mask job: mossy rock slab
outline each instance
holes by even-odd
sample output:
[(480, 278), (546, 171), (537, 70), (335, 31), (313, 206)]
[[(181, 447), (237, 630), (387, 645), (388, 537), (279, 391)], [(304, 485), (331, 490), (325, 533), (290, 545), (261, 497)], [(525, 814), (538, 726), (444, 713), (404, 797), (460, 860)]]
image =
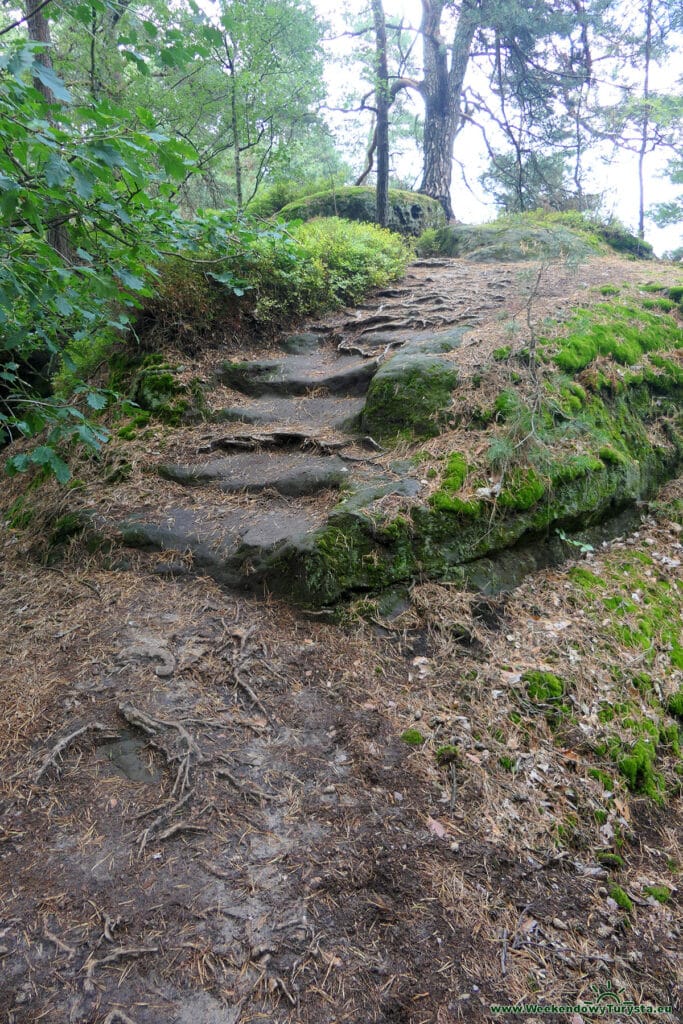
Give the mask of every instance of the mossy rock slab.
[(322, 352), (315, 355), (292, 355), (280, 361), (242, 362), (225, 362), (217, 375), (221, 382), (251, 396), (278, 395), (300, 396), (321, 388), (331, 392), (363, 393), (377, 368), (376, 360), (337, 356)]
[[(307, 220), (317, 217), (339, 217), (353, 221), (376, 223), (376, 196), (374, 188), (349, 186), (332, 191), (321, 192), (289, 204), (280, 210), (278, 217), (290, 220), (300, 219)], [(389, 190), (389, 215), (387, 228), (405, 235), (418, 236), (426, 229), (445, 226), (446, 220), (443, 209), (438, 201), (421, 194), (403, 190)]]
[(435, 355), (403, 349), (380, 368), (371, 381), (361, 421), (362, 429), (376, 438), (387, 438), (405, 435), (416, 437), (435, 436), (439, 431), (439, 423), (444, 421), (451, 406), (453, 390), (457, 383), (457, 373), (453, 365)]
[(200, 465), (167, 465), (160, 467), (160, 473), (164, 478), (186, 484), (212, 483), (227, 494), (243, 491), (253, 492), (271, 489), (281, 494), (295, 497), (315, 493), (323, 489), (339, 487), (348, 480), (348, 466), (337, 456), (319, 456), (300, 453), (258, 453), (248, 452), (210, 461)]
[[(485, 592), (497, 591), (497, 556), (524, 540), (541, 546), (556, 527), (570, 530), (589, 521), (597, 522), (650, 493), (656, 483), (669, 475), (672, 468), (655, 459), (644, 468), (639, 480), (625, 478), (623, 466), (604, 469), (599, 487), (587, 481), (570, 481), (553, 500), (524, 512), (510, 513), (490, 522), (488, 514), (467, 523), (457, 515), (417, 504), (408, 515), (389, 521), (374, 516), (371, 509), (336, 513), (326, 526), (281, 549), (268, 569), (268, 580), (287, 579), (287, 595), (300, 603), (315, 606), (330, 605), (352, 592), (382, 590), (388, 586), (422, 576), (474, 585)], [(534, 571), (540, 564), (537, 551), (528, 561), (528, 571)], [(504, 568), (502, 575), (505, 580), (509, 571)]]
[(429, 241), (425, 254), (436, 253), (446, 256), (465, 258), (474, 262), (520, 262), (543, 259), (581, 259), (596, 255), (600, 243), (594, 243), (564, 227), (557, 226), (553, 228), (499, 225), (462, 225), (446, 227), (437, 231), (436, 236)]

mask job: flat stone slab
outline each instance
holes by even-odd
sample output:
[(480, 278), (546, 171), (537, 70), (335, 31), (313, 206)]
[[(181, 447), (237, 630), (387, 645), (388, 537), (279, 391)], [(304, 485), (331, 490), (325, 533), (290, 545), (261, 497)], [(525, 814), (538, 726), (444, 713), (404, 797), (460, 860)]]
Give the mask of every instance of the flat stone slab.
[(320, 388), (333, 393), (345, 392), (349, 394), (364, 393), (378, 366), (377, 359), (362, 359), (326, 352), (287, 356), (280, 361), (274, 360), (255, 362), (226, 362), (218, 372), (220, 382), (252, 396), (275, 395), (305, 395)]
[(240, 589), (252, 589), (264, 579), (264, 567), (282, 548), (300, 543), (321, 524), (307, 512), (289, 509), (284, 503), (265, 510), (240, 510), (227, 513), (220, 509), (212, 509), (203, 515), (195, 510), (183, 508), (170, 509), (161, 519), (151, 521), (145, 517), (135, 516), (118, 525), (123, 542), (129, 546), (146, 550), (166, 550), (191, 553), (194, 565), (204, 569), (222, 585)]
[(170, 464), (160, 467), (160, 474), (167, 479), (186, 484), (214, 483), (221, 490), (228, 493), (243, 491), (253, 492), (271, 489), (288, 496), (301, 496), (329, 488), (337, 488), (347, 480), (349, 471), (345, 462), (336, 456), (321, 456), (302, 453), (287, 453), (278, 451), (271, 453), (241, 453), (195, 465)]
[(214, 421), (240, 422), (254, 424), (271, 424), (275, 423), (289, 427), (301, 427), (310, 432), (312, 428), (317, 428), (321, 433), (330, 429), (352, 429), (354, 419), (360, 415), (364, 405), (364, 397), (331, 396), (327, 397), (288, 397), (264, 396), (254, 399), (249, 405), (229, 407), (218, 411), (211, 416)]

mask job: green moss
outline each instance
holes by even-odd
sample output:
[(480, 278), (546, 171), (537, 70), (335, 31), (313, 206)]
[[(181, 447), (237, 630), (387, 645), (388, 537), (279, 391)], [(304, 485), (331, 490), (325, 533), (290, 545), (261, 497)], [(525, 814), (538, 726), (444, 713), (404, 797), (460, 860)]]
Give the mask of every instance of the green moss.
[(665, 312), (670, 312), (676, 308), (677, 303), (665, 298), (645, 300), (642, 301), (642, 307), (647, 310), (659, 310)]
[(683, 286), (675, 286), (667, 288), (667, 294), (670, 299), (677, 303), (681, 303), (683, 300)]
[(504, 477), (504, 485), (498, 498), (498, 504), (503, 509), (522, 511), (529, 509), (537, 503), (545, 495), (545, 485), (532, 467), (515, 467)]
[(383, 365), (371, 381), (362, 418), (362, 428), (376, 438), (389, 438), (402, 434), (417, 437), (436, 436), (439, 432), (439, 423), (444, 420), (451, 405), (453, 390), (457, 383), (457, 373), (451, 365), (435, 356), (418, 354), (399, 354)]
[(65, 543), (73, 537), (83, 532), (89, 524), (88, 518), (82, 512), (72, 512), (63, 515), (56, 519), (52, 527), (49, 540), (50, 545), (54, 546)]
[(461, 489), (468, 475), (469, 467), (463, 455), (459, 453), (452, 453), (448, 458), (440, 489), (429, 498), (430, 504), (434, 509), (451, 513), (466, 518), (476, 518), (481, 512), (483, 503), (475, 499), (466, 499), (458, 497), (455, 492)]
[(569, 573), (570, 579), (587, 595), (592, 596), (598, 590), (602, 590), (604, 585), (602, 579), (590, 571), (582, 567), (573, 567)]
[(465, 457), (459, 453), (453, 453), (448, 457), (446, 469), (443, 480), (443, 487), (455, 492), (460, 489), (464, 483), (468, 472), (468, 466)]
[(625, 465), (628, 463), (628, 459), (623, 453), (619, 451), (611, 445), (602, 445), (598, 451), (598, 456), (602, 463), (610, 465)]
[(604, 296), (613, 296), (619, 294), (620, 290), (619, 286), (611, 285), (605, 285), (600, 288), (600, 293)]
[[(558, 342), (559, 350), (555, 357), (556, 365), (568, 372), (576, 372), (585, 368), (599, 355), (610, 356), (618, 363), (628, 366), (638, 363), (647, 352), (659, 349), (668, 349), (680, 346), (683, 340), (683, 333), (675, 319), (668, 315), (660, 315), (641, 306), (612, 303), (603, 303), (588, 311), (580, 311), (569, 323), (570, 334)], [(665, 313), (659, 306), (656, 312)]]
[(631, 913), (633, 909), (633, 903), (629, 896), (621, 887), (615, 885), (610, 888), (609, 893), (610, 897), (614, 900), (621, 909), (628, 913)]
[(494, 408), (500, 419), (504, 421), (517, 415), (521, 407), (521, 402), (518, 395), (515, 391), (507, 389), (500, 393), (496, 398), (494, 404)]
[(677, 758), (681, 756), (681, 740), (679, 727), (674, 723), (669, 725), (663, 725), (659, 727), (659, 741), (662, 746), (668, 747)]
[(588, 772), (589, 777), (590, 777), (601, 783), (604, 789), (610, 792), (614, 789), (614, 782), (610, 775), (601, 769), (595, 768), (591, 768)]
[(460, 758), (460, 754), (458, 748), (453, 745), (448, 744), (439, 747), (435, 753), (435, 757), (438, 767), (444, 767), (457, 762)]
[(492, 354), (494, 360), (499, 362), (507, 360), (510, 356), (512, 350), (510, 345), (495, 349)]
[(522, 680), (527, 683), (527, 692), (531, 700), (542, 703), (547, 703), (559, 700), (564, 694), (564, 684), (562, 680), (552, 673), (540, 670), (531, 670), (523, 674)]
[(576, 480), (604, 470), (605, 466), (601, 459), (589, 454), (573, 455), (559, 463), (553, 465), (550, 471), (551, 481), (554, 486)]
[(663, 780), (660, 774), (655, 771), (656, 750), (653, 741), (646, 739), (638, 739), (633, 745), (628, 753), (620, 757), (618, 761), (619, 770), (626, 780), (628, 788), (633, 792), (645, 795), (658, 802), (663, 802)]
[(418, 240), (418, 252), (422, 255), (458, 256), (479, 262), (498, 261), (518, 262), (539, 259), (575, 259), (587, 257), (603, 247), (595, 229), (580, 214), (576, 217), (559, 214), (541, 214), (534, 212), (503, 217), (492, 223), (481, 225), (458, 225), (433, 230)]
[(167, 363), (160, 353), (131, 356), (125, 353), (120, 353), (111, 360), (109, 383), (111, 388), (127, 396), (121, 404), (120, 415), (130, 418), (130, 422), (119, 430), (118, 435), (125, 439), (135, 438), (135, 429), (148, 425), (152, 418), (176, 427), (191, 414), (195, 418), (200, 418), (205, 405), (202, 390), (195, 381), (188, 387), (176, 378), (176, 369)]
[[(345, 186), (314, 194), (295, 201), (280, 209), (278, 216), (286, 220), (308, 219), (320, 217), (340, 217), (352, 221), (376, 223), (376, 190), (367, 186)], [(445, 222), (445, 214), (439, 202), (429, 197), (406, 190), (389, 189), (389, 212), (388, 227), (392, 230), (409, 235), (420, 235), (427, 230), (437, 228)]]
[(603, 851), (597, 853), (597, 859), (600, 864), (608, 868), (619, 869), (624, 867), (624, 860), (620, 855), (608, 852), (601, 852)]
[(677, 691), (669, 696), (666, 703), (667, 709), (671, 715), (683, 721), (683, 685)]
[(418, 747), (423, 745), (425, 741), (425, 737), (421, 734), (419, 730), (415, 728), (410, 728), (401, 733), (401, 739), (408, 745), (412, 747)]
[(429, 500), (431, 506), (435, 510), (454, 514), (463, 518), (475, 519), (480, 516), (483, 506), (482, 502), (472, 499), (462, 499), (452, 495), (443, 490), (439, 490), (432, 495)]
[(513, 772), (516, 764), (516, 759), (509, 755), (501, 755), (499, 758), (499, 763), (506, 771)]
[(651, 676), (643, 671), (633, 676), (632, 684), (641, 694), (646, 695), (652, 693), (654, 689), (654, 685)]
[(21, 495), (12, 504), (7, 511), (6, 516), (6, 522), (10, 529), (18, 530), (28, 528), (34, 517), (34, 511), (28, 504), (25, 495)]
[(650, 885), (643, 888), (643, 893), (644, 895), (653, 897), (658, 903), (665, 904), (671, 898), (671, 891), (668, 887), (661, 885)]

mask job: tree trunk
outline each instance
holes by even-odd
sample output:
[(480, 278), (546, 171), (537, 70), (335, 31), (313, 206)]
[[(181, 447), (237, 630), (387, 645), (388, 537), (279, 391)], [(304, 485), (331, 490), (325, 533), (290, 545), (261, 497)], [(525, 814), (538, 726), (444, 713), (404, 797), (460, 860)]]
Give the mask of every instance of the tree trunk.
[[(29, 40), (43, 44), (48, 48), (51, 44), (51, 34), (49, 24), (43, 12), (34, 10), (40, 5), (40, 0), (26, 0), (27, 29)], [(44, 97), (48, 103), (55, 103), (55, 97), (51, 90), (35, 77), (33, 81), (34, 86)], [(53, 68), (52, 60), (49, 49), (46, 49), (36, 55), (36, 60), (49, 69)]]
[(650, 68), (652, 56), (653, 4), (653, 0), (648, 0), (645, 10), (646, 26), (646, 33), (644, 57), (643, 112), (641, 127), (641, 135), (638, 159), (639, 205), (638, 228), (638, 238), (644, 241), (645, 233), (644, 163), (649, 141), (650, 117)]
[(243, 199), (242, 171), (237, 101), (237, 87), (235, 61), (235, 46), (231, 45), (232, 41), (225, 37), (224, 44), (227, 66), (229, 72), (231, 93), (230, 97), (231, 113), (231, 124), (233, 139), (233, 163), (235, 178), (236, 197), (237, 211), (241, 212), (244, 204)]
[(446, 0), (423, 0), (421, 30), (424, 48), (424, 78), (421, 89), (425, 103), (424, 148), (423, 177), (420, 191), (438, 200), (443, 207), (449, 219), (453, 217), (450, 192), (452, 173), (452, 160), (455, 137), (460, 126), (460, 108), (464, 79), (467, 68), (472, 41), (479, 22), (479, 16), (475, 4), (468, 0), (463, 4), (454, 35), (449, 66), (448, 50), (439, 28)]
[(385, 16), (381, 0), (372, 0), (372, 4), (376, 41), (376, 59), (377, 63), (375, 92), (376, 98), (376, 140), (377, 162), (376, 198), (376, 218), (379, 225), (385, 228), (388, 222), (389, 154), (389, 97), (386, 30)]
[[(40, 0), (27, 0), (26, 6), (27, 22), (27, 29), (29, 40), (43, 44), (48, 48), (51, 44), (51, 35), (49, 23), (43, 12), (34, 10), (39, 6)], [(72, 257), (72, 250), (66, 225), (62, 224), (54, 226), (47, 224), (47, 241), (62, 258), (66, 262), (70, 262)], [(43, 96), (48, 104), (54, 104), (56, 100), (52, 90), (36, 77), (33, 81), (34, 86)], [(46, 48), (36, 55), (36, 60), (52, 71), (53, 65), (50, 50)]]

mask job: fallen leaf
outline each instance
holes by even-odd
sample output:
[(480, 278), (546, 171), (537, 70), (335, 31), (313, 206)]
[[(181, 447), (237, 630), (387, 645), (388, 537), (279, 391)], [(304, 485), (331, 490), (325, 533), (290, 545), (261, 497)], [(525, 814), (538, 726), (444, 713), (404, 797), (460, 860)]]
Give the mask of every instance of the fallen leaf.
[(429, 816), (427, 818), (427, 824), (430, 831), (440, 839), (445, 839), (447, 834), (445, 827), (437, 820)]

